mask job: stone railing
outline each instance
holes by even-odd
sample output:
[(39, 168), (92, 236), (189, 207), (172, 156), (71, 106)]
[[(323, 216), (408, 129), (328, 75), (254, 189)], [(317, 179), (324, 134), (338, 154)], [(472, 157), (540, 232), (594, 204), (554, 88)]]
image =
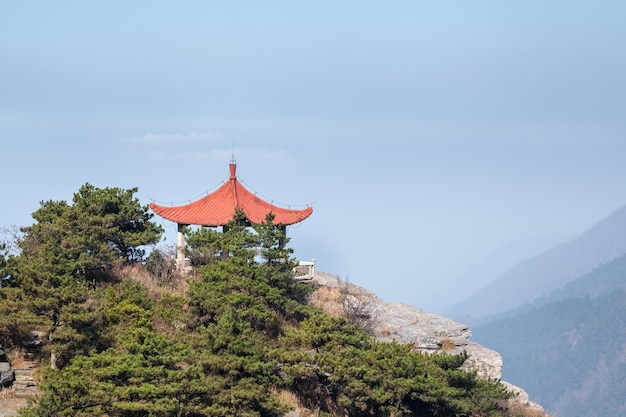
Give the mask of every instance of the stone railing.
[(294, 280), (305, 281), (311, 280), (316, 276), (315, 267), (316, 262), (313, 258), (312, 261), (300, 261), (298, 265), (293, 269), (294, 275)]

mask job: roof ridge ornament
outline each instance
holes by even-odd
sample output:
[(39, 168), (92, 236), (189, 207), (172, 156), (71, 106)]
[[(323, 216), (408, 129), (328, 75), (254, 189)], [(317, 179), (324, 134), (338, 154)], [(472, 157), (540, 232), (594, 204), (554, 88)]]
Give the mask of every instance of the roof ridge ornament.
[(232, 154), (231, 159), (229, 163), (230, 171), (230, 180), (236, 180), (236, 169), (235, 148), (235, 142), (233, 138)]

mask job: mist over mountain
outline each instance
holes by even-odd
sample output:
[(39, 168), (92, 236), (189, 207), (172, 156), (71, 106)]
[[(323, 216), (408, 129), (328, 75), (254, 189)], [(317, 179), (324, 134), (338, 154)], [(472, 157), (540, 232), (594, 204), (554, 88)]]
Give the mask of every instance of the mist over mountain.
[(593, 270), (584, 276), (573, 281), (568, 282), (564, 287), (552, 290), (548, 295), (538, 298), (533, 301), (506, 312), (499, 315), (498, 318), (502, 318), (513, 317), (527, 312), (562, 300), (566, 300), (572, 298), (595, 298), (609, 294), (615, 291), (626, 287), (626, 255), (623, 255)]
[(452, 318), (473, 325), (484, 323), (495, 316), (531, 302), (538, 298), (548, 296), (552, 290), (560, 288), (569, 282), (583, 276), (594, 269), (615, 259), (626, 253), (626, 206), (623, 206), (571, 241), (561, 244), (535, 256), (518, 263), (464, 301), (454, 306), (449, 313)]
[(461, 274), (454, 278), (454, 284), (449, 286), (448, 295), (450, 302), (441, 309), (440, 313), (448, 316), (454, 305), (463, 301), (478, 288), (483, 288), (518, 263), (535, 256), (553, 247), (566, 242), (572, 238), (555, 234), (547, 235), (513, 241), (498, 248), (474, 264)]

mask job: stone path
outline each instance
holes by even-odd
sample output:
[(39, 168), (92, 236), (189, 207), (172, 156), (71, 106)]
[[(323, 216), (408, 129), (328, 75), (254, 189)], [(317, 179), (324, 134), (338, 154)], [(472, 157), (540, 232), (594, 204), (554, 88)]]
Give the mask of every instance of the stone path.
[(28, 399), (33, 397), (38, 394), (37, 389), (33, 373), (37, 371), (37, 363), (27, 361), (22, 364), (20, 368), (14, 368), (15, 376), (15, 380), (12, 387), (4, 390), (0, 391), (0, 417), (18, 416), (18, 410), (27, 405)]
[[(7, 392), (6, 394), (0, 391), (0, 417), (7, 417), (18, 416), (18, 410), (26, 405), (28, 401), (27, 398), (21, 398), (11, 397), (13, 393)], [(7, 398), (2, 398), (3, 396), (7, 396)]]

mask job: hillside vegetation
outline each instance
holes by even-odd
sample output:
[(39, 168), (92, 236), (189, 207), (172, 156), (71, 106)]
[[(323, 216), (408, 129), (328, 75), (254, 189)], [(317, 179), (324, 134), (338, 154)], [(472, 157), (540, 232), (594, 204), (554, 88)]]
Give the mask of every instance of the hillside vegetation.
[(142, 262), (145, 254), (141, 248), (159, 241), (162, 230), (150, 220), (153, 215), (133, 197), (136, 190), (98, 189), (86, 183), (74, 197), (72, 204), (61, 201), (45, 201), (33, 215), (35, 223), (22, 229), (4, 249), (0, 265), (0, 343), (15, 355), (34, 330), (45, 332), (47, 341), (41, 353), (40, 395), (35, 403), (21, 410), (22, 417), (67, 416), (279, 416), (296, 409), (303, 416), (507, 416), (501, 405), (509, 395), (499, 382), (481, 380), (473, 373), (459, 370), (467, 355), (413, 353), (409, 345), (376, 342), (360, 329), (344, 319), (331, 317), (306, 303), (313, 286), (292, 280), (293, 259), (281, 226), (273, 224), (271, 213), (263, 224), (250, 228), (238, 212), (223, 234), (211, 229), (186, 230), (194, 269), (186, 279), (175, 274), (168, 254), (156, 249)]
[(510, 312), (507, 317), (495, 320), (474, 329), (473, 334), (476, 341), (500, 352), (504, 359), (503, 379), (521, 386), (550, 412), (558, 416), (577, 417), (595, 417), (626, 415), (626, 386), (623, 379), (626, 374), (626, 257), (622, 256), (569, 283), (561, 289), (553, 291), (550, 295)]

